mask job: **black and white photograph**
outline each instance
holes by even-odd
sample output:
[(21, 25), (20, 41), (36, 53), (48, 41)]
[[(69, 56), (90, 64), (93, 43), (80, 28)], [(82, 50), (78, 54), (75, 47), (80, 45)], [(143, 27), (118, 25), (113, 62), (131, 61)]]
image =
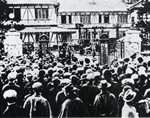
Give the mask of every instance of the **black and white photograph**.
[(106, 118), (110, 117), (119, 118), (131, 118), (150, 117), (150, 0), (0, 0), (0, 118), (74, 118), (99, 118), (103, 117)]

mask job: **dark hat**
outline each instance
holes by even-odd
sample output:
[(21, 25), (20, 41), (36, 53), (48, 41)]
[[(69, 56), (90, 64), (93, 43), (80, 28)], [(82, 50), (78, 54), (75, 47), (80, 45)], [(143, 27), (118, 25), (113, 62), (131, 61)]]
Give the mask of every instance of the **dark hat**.
[(75, 75), (71, 75), (70, 78), (72, 84), (77, 83), (79, 82), (79, 78)]
[(15, 57), (19, 60), (23, 59), (22, 58), (21, 54), (20, 56)]
[(71, 92), (73, 89), (73, 85), (72, 84), (68, 84), (68, 85), (64, 87), (64, 90), (67, 92)]
[(72, 66), (73, 71), (74, 70), (76, 70), (78, 66), (75, 64)]
[(126, 91), (123, 97), (123, 99), (125, 102), (129, 102), (133, 101), (136, 96), (136, 92), (132, 91), (132, 89), (130, 89)]
[(43, 76), (41, 77), (45, 76), (46, 73), (45, 70), (41, 69), (39, 72), (39, 75), (40, 77)]
[(142, 57), (138, 57), (137, 59), (140, 63), (143, 62), (143, 58)]
[(125, 58), (124, 61), (125, 62), (129, 62), (130, 59), (129, 58)]
[(60, 75), (64, 73), (64, 70), (61, 68), (59, 68), (58, 67), (57, 72), (61, 74)]
[(130, 58), (135, 59), (136, 57), (136, 53), (134, 53), (134, 54), (130, 56)]
[(89, 58), (85, 58), (85, 63), (89, 63), (88, 64), (90, 63), (90, 59)]
[(53, 84), (55, 85), (59, 85), (60, 83), (60, 79), (58, 77), (54, 77), (52, 80)]
[(79, 61), (78, 60), (78, 58), (76, 57), (72, 57), (72, 61), (75, 62)]
[(82, 74), (80, 80), (81, 81), (87, 80), (87, 74)]
[(109, 69), (105, 69), (103, 72), (104, 79), (105, 78), (113, 76), (112, 75), (111, 71)]
[(109, 83), (105, 80), (101, 80), (100, 84), (99, 84), (98, 88), (103, 88), (103, 89), (111, 87), (111, 84)]
[(16, 71), (18, 73), (19, 73), (22, 72), (20, 73), (24, 72), (25, 68), (23, 66), (19, 67)]

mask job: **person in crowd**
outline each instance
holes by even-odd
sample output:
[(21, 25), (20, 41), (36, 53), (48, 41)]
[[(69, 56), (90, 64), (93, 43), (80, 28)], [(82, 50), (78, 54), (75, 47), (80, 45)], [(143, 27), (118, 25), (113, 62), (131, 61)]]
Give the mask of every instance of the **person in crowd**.
[(118, 102), (114, 94), (110, 93), (108, 90), (109, 87), (111, 87), (111, 84), (106, 81), (108, 80), (101, 80), (101, 81), (98, 87), (99, 87), (100, 91), (101, 90), (99, 94), (97, 95), (96, 95), (93, 106), (94, 116), (95, 117), (116, 117), (118, 116), (118, 112), (119, 108)]
[(17, 117), (15, 118), (20, 117), (26, 117), (25, 114), (25, 109), (24, 109), (16, 103), (17, 97), (17, 92), (15, 90), (11, 89), (7, 90), (3, 93), (4, 100), (5, 99), (7, 102), (7, 106), (4, 112), (3, 113), (2, 117), (8, 117), (6, 118), (11, 117)]
[(72, 84), (70, 84), (65, 87), (66, 95), (67, 98), (63, 103), (60, 109), (60, 111), (58, 117), (58, 118), (69, 117), (88, 117), (89, 115), (89, 114), (84, 104), (81, 99), (77, 97), (76, 92), (73, 91), (73, 87)]
[[(3, 113), (8, 110), (5, 108), (15, 104), (20, 107), (10, 107), (16, 109), (20, 108), (25, 110), (25, 117), (85, 117), (126, 117), (126, 115), (136, 117), (149, 117), (149, 94), (148, 90), (150, 89), (150, 62), (148, 58), (146, 62), (145, 57), (136, 55), (136, 56), (127, 57), (120, 59), (115, 59), (113, 63), (102, 65), (96, 62), (98, 60), (92, 60), (92, 56), (88, 57), (80, 56), (82, 59), (78, 58), (74, 52), (70, 53), (70, 48), (67, 43), (63, 44), (59, 55), (47, 51), (39, 56), (39, 53), (35, 51), (34, 53), (15, 57), (15, 56), (8, 57), (7, 55), (3, 56), (0, 62), (0, 79), (1, 77), (0, 86), (0, 117), (3, 117)], [(15, 98), (17, 99), (8, 105), (8, 98), (4, 99), (3, 94), (10, 90), (16, 91)], [(128, 107), (133, 108), (124, 113), (123, 113)], [(6, 114), (10, 113), (11, 109), (10, 108), (8, 113), (7, 111)], [(133, 98), (130, 102), (130, 100), (133, 96)]]
[(93, 116), (93, 105), (95, 97), (100, 91), (97, 86), (94, 85), (94, 78), (95, 80), (93, 72), (92, 72), (88, 74), (86, 78), (88, 79), (86, 80), (88, 80), (86, 84), (81, 87), (79, 95), (81, 99), (85, 105), (91, 117)]
[(123, 108), (122, 106), (122, 111), (121, 118), (131, 118), (131, 117), (135, 118), (139, 118), (139, 115), (135, 106), (136, 102), (135, 104), (136, 91), (135, 93), (134, 91), (130, 89), (126, 91), (123, 97), (124, 103)]
[(23, 107), (25, 110), (27, 117), (31, 118), (34, 117), (45, 117), (49, 118), (47, 117), (51, 118), (52, 116), (51, 108), (49, 103), (46, 98), (42, 97), (41, 93), (42, 87), (42, 83), (38, 82), (35, 82), (32, 86), (34, 93), (32, 96), (28, 97), (24, 103)]
[(15, 84), (17, 83), (17, 78), (16, 80), (17, 73), (15, 72), (10, 72), (7, 77), (8, 83), (3, 86), (2, 89), (2, 94), (6, 91), (10, 89), (14, 90), (18, 93), (17, 94), (18, 101), (16, 101), (20, 103), (20, 105), (24, 103), (23, 102), (22, 99), (23, 101), (23, 96), (24, 94), (22, 89), (19, 85)]

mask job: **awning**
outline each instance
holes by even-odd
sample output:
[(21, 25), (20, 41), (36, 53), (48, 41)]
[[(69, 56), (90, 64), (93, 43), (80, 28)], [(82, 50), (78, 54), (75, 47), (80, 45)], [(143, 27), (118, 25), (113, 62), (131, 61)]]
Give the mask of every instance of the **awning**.
[(34, 33), (43, 32), (47, 32), (60, 33), (68, 33), (66, 32), (71, 33), (76, 33), (77, 30), (63, 28), (57, 27), (26, 27), (25, 29), (20, 32), (25, 33)]

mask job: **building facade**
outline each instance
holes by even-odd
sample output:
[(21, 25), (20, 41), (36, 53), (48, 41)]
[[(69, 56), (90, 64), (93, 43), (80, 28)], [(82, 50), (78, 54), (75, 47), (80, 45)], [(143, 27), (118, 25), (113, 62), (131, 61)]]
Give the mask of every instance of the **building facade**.
[(104, 32), (108, 34), (110, 41), (112, 41), (120, 38), (124, 36), (125, 32), (126, 31), (130, 28), (131, 24), (131, 18), (129, 10), (128, 12), (128, 7), (132, 5), (132, 4), (136, 2), (136, 0), (115, 0), (115, 3), (114, 0), (75, 0), (58, 0), (60, 4), (58, 15), (58, 20), (59, 26), (60, 26), (71, 29), (78, 29), (78, 33), (72, 34), (72, 38), (74, 39), (75, 43), (79, 42), (83, 42), (83, 41), (88, 43), (94, 40), (99, 40), (100, 38), (101, 33)]
[(25, 25), (25, 29), (21, 31), (20, 32), (20, 36), (23, 42), (24, 48), (29, 49), (27, 50), (32, 51), (37, 48), (44, 50), (46, 50), (56, 45), (56, 47), (58, 43), (62, 42), (63, 38), (62, 36), (64, 32), (69, 34), (70, 36), (70, 33), (74, 33), (76, 31), (66, 29), (59, 27), (57, 22), (58, 20), (57, 14), (58, 14), (59, 3), (55, 0), (43, 0), (45, 1), (39, 0), (15, 0), (7, 0), (7, 4), (9, 5), (10, 11), (8, 11), (12, 14), (14, 14), (14, 18), (9, 19), (15, 21)]

